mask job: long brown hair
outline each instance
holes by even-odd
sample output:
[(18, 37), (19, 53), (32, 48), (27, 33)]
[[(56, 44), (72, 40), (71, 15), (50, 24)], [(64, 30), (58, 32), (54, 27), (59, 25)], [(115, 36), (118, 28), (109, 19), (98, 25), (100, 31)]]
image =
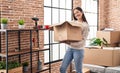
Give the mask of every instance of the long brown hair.
[[(83, 21), (88, 23), (85, 16), (83, 11), (81, 7), (77, 7), (73, 9), (73, 11), (76, 9), (80, 11), (81, 13), (82, 11), (82, 19)], [(77, 19), (74, 14), (74, 11), (73, 13), (74, 20), (78, 20)]]

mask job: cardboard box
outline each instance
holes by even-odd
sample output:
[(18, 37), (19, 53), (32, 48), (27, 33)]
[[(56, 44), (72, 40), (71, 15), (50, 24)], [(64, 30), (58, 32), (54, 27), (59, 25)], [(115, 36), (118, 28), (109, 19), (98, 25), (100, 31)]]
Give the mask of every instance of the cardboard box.
[(80, 41), (82, 38), (81, 32), (82, 34), (81, 29), (81, 25), (75, 22), (71, 22), (65, 21), (64, 23), (60, 23), (56, 25), (53, 25), (54, 33), (54, 41), (60, 42), (63, 41)]
[[(113, 44), (108, 44), (107, 47), (118, 47), (118, 43), (111, 43)], [(104, 47), (106, 47), (105, 45)]]
[(104, 66), (119, 66), (120, 64), (120, 50), (112, 48), (113, 47), (105, 49), (103, 46), (103, 49), (93, 49), (95, 48), (91, 49), (86, 48), (85, 50), (84, 59), (84, 63), (87, 64), (101, 65)]
[(120, 42), (120, 31), (97, 31), (97, 37), (101, 39), (101, 41), (104, 37), (106, 39), (109, 44), (116, 43)]

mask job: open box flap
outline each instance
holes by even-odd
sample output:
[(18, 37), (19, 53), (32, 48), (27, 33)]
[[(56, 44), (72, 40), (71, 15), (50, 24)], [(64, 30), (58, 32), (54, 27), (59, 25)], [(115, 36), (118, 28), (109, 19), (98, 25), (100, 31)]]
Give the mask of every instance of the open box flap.
[(59, 26), (60, 26), (67, 23), (73, 26), (80, 27), (82, 27), (82, 23), (75, 21), (66, 21), (64, 22), (55, 24), (50, 27)]

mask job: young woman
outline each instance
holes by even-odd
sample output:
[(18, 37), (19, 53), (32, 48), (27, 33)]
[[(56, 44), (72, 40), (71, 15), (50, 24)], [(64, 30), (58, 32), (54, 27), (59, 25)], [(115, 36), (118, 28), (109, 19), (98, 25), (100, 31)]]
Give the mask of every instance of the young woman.
[[(75, 70), (76, 68), (76, 73), (82, 73), (82, 64), (84, 53), (84, 48), (86, 39), (88, 35), (89, 29), (89, 27), (86, 19), (82, 9), (79, 7), (75, 7), (77, 8), (73, 9), (73, 14), (75, 22), (76, 23), (82, 25), (82, 35), (83, 37), (81, 41), (77, 42), (66, 42), (67, 45), (68, 43), (68, 48), (64, 57), (64, 60), (63, 58), (62, 64), (60, 68), (60, 73), (66, 73), (67, 68), (69, 64), (70, 64), (72, 60), (74, 60)], [(80, 32), (79, 30), (78, 32)]]

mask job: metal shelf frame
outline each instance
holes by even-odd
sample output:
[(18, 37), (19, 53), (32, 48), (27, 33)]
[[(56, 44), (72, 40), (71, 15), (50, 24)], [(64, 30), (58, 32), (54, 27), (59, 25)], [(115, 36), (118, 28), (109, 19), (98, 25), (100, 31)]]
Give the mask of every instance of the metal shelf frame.
[[(8, 45), (9, 45), (8, 42), (9, 41), (8, 37), (8, 33), (11, 32), (17, 31), (18, 33), (18, 47), (20, 51), (21, 45), (21, 41), (20, 43), (21, 38), (20, 35), (22, 31), (29, 31), (30, 35), (30, 51), (29, 52), (17, 54), (18, 56), (19, 56), (19, 61), (21, 64), (21, 55), (24, 54), (30, 53), (30, 71), (31, 69), (30, 73), (33, 73), (32, 60), (32, 53), (34, 52), (38, 52), (38, 61), (39, 59), (39, 52), (42, 51), (49, 50), (49, 68), (44, 70), (38, 71), (35, 72), (37, 73), (42, 72), (48, 70), (49, 70), (49, 73), (51, 73), (51, 61), (50, 57), (51, 59), (50, 54), (51, 56), (50, 49), (50, 42), (51, 44), (50, 39), (50, 30), (48, 30), (49, 34), (48, 32), (49, 36), (48, 35), (49, 40), (49, 49), (32, 51), (32, 43), (33, 45), (32, 40), (32, 32), (35, 31), (36, 31), (37, 35), (37, 37), (38, 43), (37, 41), (38, 45), (39, 48), (39, 41), (40, 37), (39, 39), (39, 33), (40, 29), (0, 29), (0, 48), (1, 48), (1, 34), (4, 34), (5, 32), (5, 37), (6, 43), (5, 41), (6, 49), (6, 56), (3, 56), (4, 57), (6, 57), (6, 73), (8, 73), (8, 57), (15, 56), (16, 54), (14, 55), (9, 56)], [(43, 31), (47, 29), (41, 29)], [(0, 53), (1, 53), (1, 49), (0, 49)], [(1, 55), (0, 56), (2, 57)]]

